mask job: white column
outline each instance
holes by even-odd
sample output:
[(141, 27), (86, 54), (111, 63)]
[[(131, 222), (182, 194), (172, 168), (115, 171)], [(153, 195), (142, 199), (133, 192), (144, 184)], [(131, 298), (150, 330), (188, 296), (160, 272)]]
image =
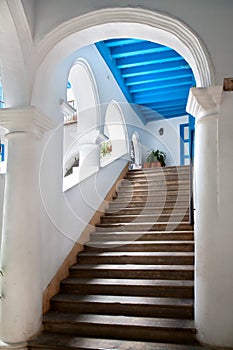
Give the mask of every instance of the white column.
[[(232, 276), (233, 236), (229, 241), (229, 232), (223, 230), (222, 222), (224, 209), (223, 211), (221, 207), (220, 200), (222, 196), (222, 191), (219, 180), (220, 178), (220, 173), (228, 173), (228, 167), (226, 163), (224, 168), (219, 169), (222, 157), (220, 145), (225, 143), (223, 134), (220, 140), (219, 133), (219, 125), (223, 116), (219, 114), (222, 102), (222, 87), (215, 86), (208, 88), (192, 88), (190, 92), (187, 108), (188, 113), (196, 117), (195, 138), (195, 161), (194, 165), (195, 177), (195, 240), (196, 244), (195, 251), (196, 256), (195, 277), (195, 319), (198, 333), (198, 337), (201, 342), (216, 346), (228, 347), (233, 346), (233, 336), (232, 332), (233, 322), (233, 289)], [(231, 209), (233, 205), (233, 200), (231, 196)], [(231, 267), (231, 274), (228, 268), (230, 263)]]
[(23, 343), (38, 332), (41, 326), (42, 306), (41, 263), (39, 220), (40, 215), (38, 206), (39, 194), (38, 172), (40, 160), (39, 154), (41, 135), (53, 125), (34, 108), (26, 109), (3, 109), (0, 113), (0, 122), (8, 131), (6, 136), (8, 140), (8, 159), (4, 199), (4, 211), (0, 265), (2, 275), (0, 279), (1, 286), (0, 317), (0, 338), (3, 342), (11, 344)]

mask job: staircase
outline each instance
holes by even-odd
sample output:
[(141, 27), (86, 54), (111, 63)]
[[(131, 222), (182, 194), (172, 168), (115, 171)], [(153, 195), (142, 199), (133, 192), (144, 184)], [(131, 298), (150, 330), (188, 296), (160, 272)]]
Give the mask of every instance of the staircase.
[(197, 349), (194, 322), (194, 238), (193, 229), (189, 222), (189, 167), (168, 167), (163, 168), (129, 171), (119, 188), (116, 197), (109, 206), (84, 250), (77, 258), (77, 263), (70, 268), (70, 276), (61, 282), (61, 292), (51, 300), (51, 309), (43, 318), (44, 332), (28, 344), (28, 349), (80, 349), (84, 350), (103, 349), (139, 350), (172, 349)]

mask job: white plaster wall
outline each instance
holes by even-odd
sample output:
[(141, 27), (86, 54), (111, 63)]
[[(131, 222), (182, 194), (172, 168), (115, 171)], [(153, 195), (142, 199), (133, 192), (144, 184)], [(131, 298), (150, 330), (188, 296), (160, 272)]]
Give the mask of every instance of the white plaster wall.
[[(127, 4), (127, 6), (137, 7), (165, 12), (181, 20), (189, 26), (204, 42), (210, 54), (216, 70), (217, 82), (221, 83), (224, 76), (231, 75), (232, 67), (233, 46), (231, 45), (232, 41), (232, 28), (231, 28), (233, 8), (233, 2), (228, 0), (198, 0), (194, 1), (190, 0), (166, 0), (162, 1), (158, 0), (144, 0), (142, 6), (142, 2), (137, 0), (130, 0)], [(47, 33), (61, 23), (77, 16), (82, 15), (88, 12), (108, 7), (126, 7), (125, 0), (102, 0), (96, 1), (88, 0), (84, 1), (80, 0), (68, 0), (64, 1), (50, 0), (37, 0), (35, 3), (35, 34), (36, 40), (41, 39)]]
[[(148, 137), (148, 145), (149, 149), (155, 149), (159, 148), (161, 151), (165, 152), (167, 157), (166, 160), (166, 166), (176, 166), (180, 165), (180, 124), (187, 123), (188, 119), (187, 115), (182, 117), (175, 118), (169, 119), (161, 119), (163, 120), (148, 123), (147, 128), (148, 132), (150, 132), (154, 137)], [(159, 129), (161, 128), (165, 129), (163, 135), (159, 135)], [(146, 155), (144, 152), (144, 157), (143, 161), (145, 161)]]
[[(78, 185), (63, 193), (62, 189), (63, 173), (62, 175), (63, 133), (63, 124), (61, 121), (56, 130), (51, 132), (44, 141), (43, 151), (44, 157), (42, 160), (40, 168), (40, 189), (42, 200), (41, 206), (42, 212), (41, 222), (42, 242), (41, 256), (43, 276), (43, 289), (45, 289), (68, 254), (76, 240), (78, 240), (85, 227), (105, 197), (112, 185), (127, 162), (127, 159), (118, 160), (106, 166), (98, 173), (90, 177), (83, 181)], [(92, 68), (98, 88), (101, 101), (101, 115), (104, 120), (107, 104), (113, 99), (117, 101), (122, 101), (121, 106), (127, 122), (142, 125), (130, 107), (126, 102), (124, 97), (117, 84), (94, 46), (80, 50), (72, 57), (72, 61), (79, 57), (85, 58)], [(73, 136), (67, 132), (65, 148), (73, 142)], [(59, 95), (63, 90), (55, 85), (54, 88), (55, 94)], [(54, 111), (53, 115), (55, 115), (57, 106), (53, 107), (53, 96), (49, 109)], [(68, 68), (64, 64), (63, 69)], [(75, 131), (74, 126), (70, 127)]]
[(5, 185), (5, 175), (1, 174), (0, 175), (0, 249), (1, 247), (1, 240), (2, 226), (3, 210), (4, 191)]
[(117, 160), (99, 171), (100, 172), (88, 178), (64, 193), (62, 190), (63, 177), (61, 165), (62, 159), (61, 144), (62, 146), (62, 127), (53, 135), (46, 147), (46, 151), (40, 167), (40, 191), (42, 200), (41, 203), (41, 235), (42, 233), (41, 248), (42, 282), (43, 289), (45, 289), (68, 254), (76, 241), (78, 241), (81, 234), (92, 217), (102, 202), (123, 168), (127, 164), (126, 160)]

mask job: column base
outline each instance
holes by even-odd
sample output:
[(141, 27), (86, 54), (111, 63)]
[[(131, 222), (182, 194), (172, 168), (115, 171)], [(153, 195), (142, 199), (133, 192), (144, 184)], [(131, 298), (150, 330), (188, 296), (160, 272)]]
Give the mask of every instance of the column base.
[(14, 349), (23, 350), (27, 350), (27, 344), (26, 342), (13, 344), (5, 343), (0, 340), (0, 350)]

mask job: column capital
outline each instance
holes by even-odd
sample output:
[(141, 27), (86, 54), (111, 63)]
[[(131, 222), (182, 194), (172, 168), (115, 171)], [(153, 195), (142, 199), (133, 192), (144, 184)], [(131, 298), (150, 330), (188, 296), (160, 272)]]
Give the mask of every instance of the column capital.
[(37, 108), (33, 106), (28, 107), (16, 108), (6, 108), (0, 109), (0, 126), (4, 127), (7, 131), (7, 134), (19, 132), (26, 132), (34, 134), (39, 137), (42, 137), (42, 134), (56, 126), (55, 122), (43, 114), (43, 112)]
[(211, 86), (207, 88), (191, 88), (189, 94), (186, 110), (186, 111), (194, 117), (198, 118), (199, 117), (205, 117), (205, 116), (218, 114), (222, 99), (222, 94), (223, 90), (222, 86)]

